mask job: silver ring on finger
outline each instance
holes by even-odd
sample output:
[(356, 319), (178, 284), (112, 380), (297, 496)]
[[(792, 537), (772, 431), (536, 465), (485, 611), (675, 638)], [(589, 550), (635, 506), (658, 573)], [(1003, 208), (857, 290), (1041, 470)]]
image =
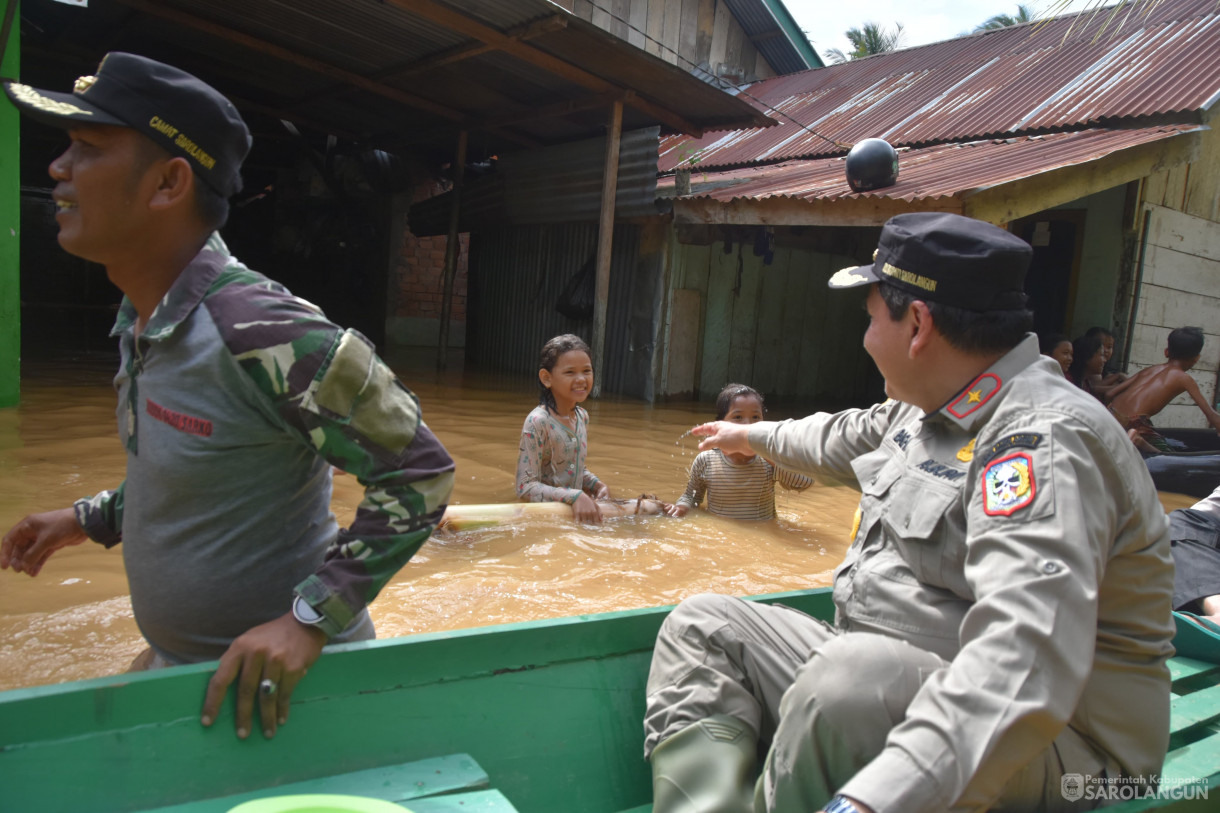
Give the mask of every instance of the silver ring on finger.
[(277, 682), (269, 678), (265, 678), (258, 685), (259, 691), (261, 695), (269, 697), (276, 694), (278, 687)]

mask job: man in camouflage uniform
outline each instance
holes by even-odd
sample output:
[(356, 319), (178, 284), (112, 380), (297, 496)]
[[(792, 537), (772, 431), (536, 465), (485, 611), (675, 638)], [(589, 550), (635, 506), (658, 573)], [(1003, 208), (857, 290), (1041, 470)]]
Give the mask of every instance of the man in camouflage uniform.
[[(118, 429), (128, 454), (127, 478), (118, 488), (76, 502), (75, 507), (26, 517), (3, 538), (0, 565), (36, 576), (54, 550), (89, 539), (123, 548), (135, 619), (151, 648), (136, 664), (153, 666), (221, 659), (206, 695), (202, 718), (210, 726), (231, 683), (238, 680), (237, 734), (247, 737), (256, 698), (265, 737), (286, 720), (293, 689), (326, 643), (373, 638), (367, 605), (426, 539), (440, 518), (452, 486), (453, 462), (420, 418), (419, 405), (359, 333), (332, 325), (317, 308), (237, 261), (216, 232), (228, 215), (228, 197), (240, 190), (240, 166), (251, 144), (248, 130), (234, 107), (214, 89), (182, 71), (138, 56), (112, 52), (94, 76), (78, 79), (73, 94), (51, 93), (8, 82), (5, 89), (16, 105), (36, 119), (67, 129), (71, 146), (51, 164), (60, 243), (68, 252), (105, 265), (109, 277), (125, 294), (112, 335), (119, 337)], [(367, 490), (352, 527), (340, 531), (330, 510), (332, 464), (355, 474)]]
[[(696, 427), (703, 448), (757, 453), (795, 471), (848, 484), (863, 492), (850, 546), (834, 577), (835, 625), (825, 624), (793, 610), (720, 596), (698, 596), (680, 604), (666, 620), (657, 641), (648, 683), (645, 747), (653, 762), (655, 813), (718, 811), (869, 813), (998, 810), (1075, 810), (1099, 804), (1081, 783), (1123, 777), (1155, 783), (1168, 743), (1171, 564), (1166, 519), (1142, 460), (1102, 405), (1065, 381), (1057, 362), (1039, 355), (1022, 285), (1032, 250), (1003, 229), (953, 214), (914, 213), (895, 216), (884, 226), (874, 263), (834, 274), (832, 289), (869, 285), (864, 345), (883, 375), (890, 400), (874, 407), (747, 426), (722, 422)], [(770, 745), (757, 786), (756, 747)]]

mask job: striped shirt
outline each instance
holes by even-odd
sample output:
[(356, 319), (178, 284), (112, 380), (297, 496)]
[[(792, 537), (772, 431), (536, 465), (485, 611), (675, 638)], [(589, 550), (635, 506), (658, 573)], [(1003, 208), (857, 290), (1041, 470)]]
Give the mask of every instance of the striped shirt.
[(688, 485), (678, 504), (690, 508), (699, 506), (706, 492), (708, 512), (734, 519), (761, 520), (771, 519), (776, 516), (774, 483), (778, 481), (787, 488), (800, 491), (813, 484), (812, 478), (775, 466), (757, 454), (743, 464), (733, 463), (719, 448), (699, 453), (692, 465)]

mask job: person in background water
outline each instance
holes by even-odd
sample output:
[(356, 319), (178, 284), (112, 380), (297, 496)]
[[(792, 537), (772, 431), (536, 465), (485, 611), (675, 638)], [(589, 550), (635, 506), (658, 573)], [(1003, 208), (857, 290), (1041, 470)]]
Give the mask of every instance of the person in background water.
[(1082, 335), (1073, 341), (1072, 361), (1066, 374), (1068, 380), (1095, 397), (1101, 398), (1094, 390), (1095, 383), (1099, 380), (1105, 361), (1104, 351), (1100, 338), (1094, 336)]
[(1110, 399), (1116, 386), (1126, 380), (1127, 376), (1117, 369), (1114, 364), (1115, 335), (1105, 327), (1093, 326), (1086, 331), (1085, 336), (1095, 336), (1101, 341), (1104, 362), (1101, 373), (1091, 381), (1092, 391), (1105, 403)]
[(1204, 343), (1204, 332), (1198, 327), (1180, 327), (1170, 332), (1164, 354), (1168, 361), (1141, 370), (1116, 387), (1109, 403), (1110, 411), (1128, 432), (1133, 442), (1144, 452), (1150, 454), (1172, 452), (1165, 438), (1156, 432), (1151, 419), (1180, 394), (1187, 393), (1202, 412), (1206, 420), (1216, 431), (1220, 432), (1220, 415), (1207, 401), (1196, 382), (1189, 372), (1199, 361)]
[(1064, 334), (1055, 333), (1046, 335), (1040, 338), (1040, 353), (1054, 359), (1059, 363), (1065, 377), (1067, 377), (1073, 360), (1073, 342)]
[[(798, 491), (808, 488), (813, 482), (812, 478), (778, 467), (754, 453), (725, 453), (718, 448), (698, 453), (693, 463), (687, 487), (683, 495), (667, 512), (670, 516), (683, 517), (691, 508), (699, 506), (706, 492), (708, 512), (729, 518), (748, 520), (768, 520), (776, 517), (775, 498), (775, 482), (779, 482), (787, 488)], [(728, 384), (719, 394), (716, 401), (716, 420), (742, 424), (751, 424), (762, 420), (765, 410), (763, 396), (751, 387), (739, 384)]]
[(1116, 341), (1115, 336), (1109, 329), (1099, 326), (1093, 326), (1086, 331), (1085, 336), (1096, 336), (1101, 340), (1105, 362), (1102, 374), (1108, 384), (1117, 383), (1127, 377), (1113, 367), (1115, 345)]
[[(50, 166), (60, 245), (70, 253), (105, 266), (108, 277), (124, 294), (113, 332), (119, 339), (118, 431), (127, 452), (126, 480), (116, 488), (77, 501), (73, 507), (24, 517), (2, 538), (0, 567), (37, 576), (55, 550), (91, 539), (111, 548), (121, 542), (135, 619), (150, 647), (132, 666), (145, 668), (220, 659), (203, 701), (202, 723), (211, 726), (231, 683), (237, 681), (236, 728), (238, 737), (248, 736), (256, 702), (265, 738), (287, 721), (293, 691), (327, 644), (374, 637), (367, 605), (428, 537), (444, 512), (453, 482), (454, 463), (422, 420), (419, 403), (378, 357), (367, 338), (329, 322), (319, 309), (236, 260), (220, 237), (252, 138), (236, 108), (215, 89), (182, 70), (139, 56), (115, 51), (105, 56), (95, 76), (78, 78), (73, 93), (54, 93), (7, 81), (4, 89), (17, 107), (36, 120), (67, 130), (70, 145)], [(340, 530), (330, 509), (332, 464), (357, 475), (367, 491), (351, 527)]]
[(784, 422), (710, 423), (692, 429), (705, 449), (760, 454), (779, 465), (852, 486), (862, 491), (850, 547), (834, 575), (834, 626), (783, 606), (708, 594), (686, 599), (667, 616), (657, 637), (646, 693), (644, 754), (653, 762), (654, 813), (755, 811), (768, 813), (1076, 810), (1060, 789), (1071, 773), (1155, 783), (1169, 740), (1173, 568), (1166, 517), (1144, 462), (1102, 405), (1063, 379), (1058, 363), (1039, 355), (1023, 285), (1033, 249), (1016, 236), (991, 224), (944, 213), (907, 213), (885, 223), (873, 264), (840, 270), (828, 280), (831, 288), (867, 286), (865, 347), (885, 379), (886, 403)]
[(542, 348), (538, 375), (540, 391), (539, 405), (530, 412), (523, 424), (516, 475), (516, 491), (521, 500), (532, 502), (556, 501), (571, 505), (575, 521), (583, 523), (599, 523), (603, 519), (597, 501), (611, 499), (610, 489), (586, 467), (588, 413), (580, 406), (592, 393), (594, 378), (590, 352), (586, 343), (574, 334), (564, 334), (551, 339)]

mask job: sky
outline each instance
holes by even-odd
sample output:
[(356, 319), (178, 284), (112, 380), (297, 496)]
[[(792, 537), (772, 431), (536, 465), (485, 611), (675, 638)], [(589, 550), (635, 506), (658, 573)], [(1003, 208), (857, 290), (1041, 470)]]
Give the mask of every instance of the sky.
[[(812, 45), (823, 58), (827, 49), (836, 48), (848, 53), (851, 48), (843, 32), (868, 22), (876, 22), (891, 31), (895, 23), (903, 23), (904, 32), (900, 48), (940, 41), (971, 33), (975, 27), (996, 14), (1016, 14), (1017, 0), (858, 0), (854, 2), (829, 2), (825, 0), (782, 0), (797, 23), (806, 33)], [(1029, 0), (1026, 4), (1036, 15), (1050, 6), (1050, 0)], [(1080, 11), (1095, 5), (1094, 0), (1073, 0), (1068, 11)]]

